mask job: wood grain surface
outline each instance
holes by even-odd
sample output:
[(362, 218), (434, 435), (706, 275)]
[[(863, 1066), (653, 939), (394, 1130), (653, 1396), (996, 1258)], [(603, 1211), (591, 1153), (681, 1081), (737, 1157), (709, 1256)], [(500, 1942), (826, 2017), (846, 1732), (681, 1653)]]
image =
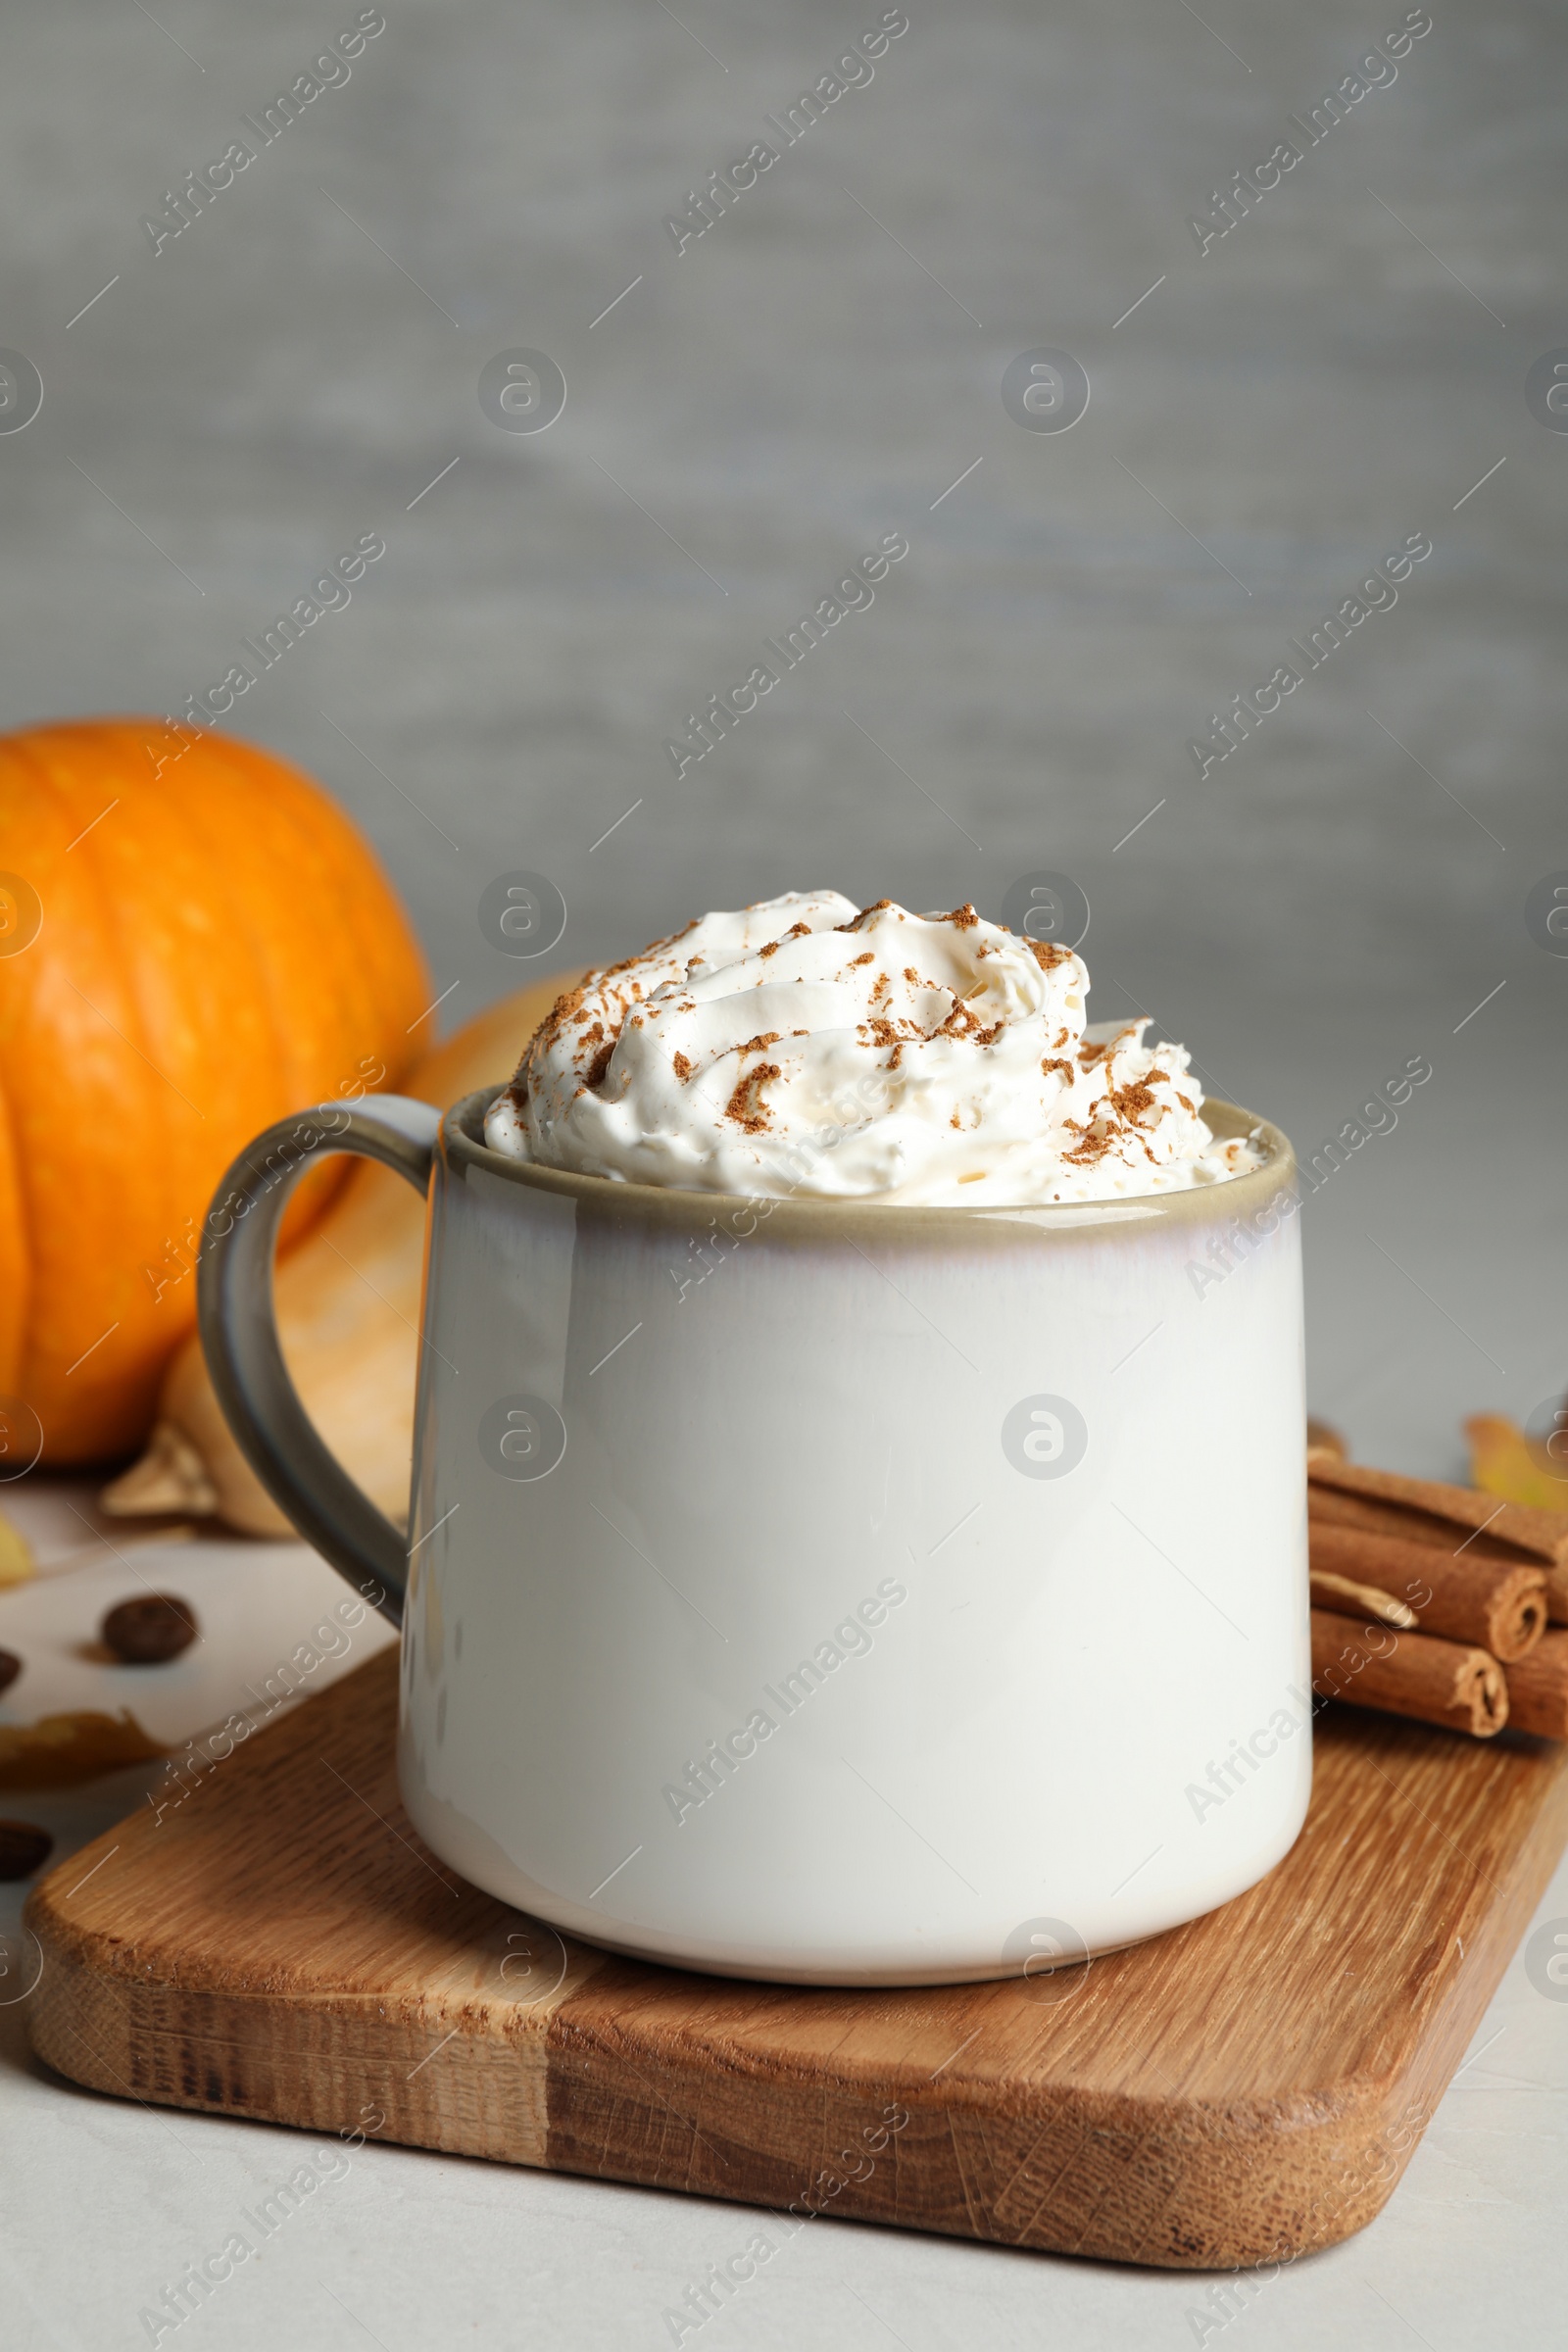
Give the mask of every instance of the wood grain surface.
[(44, 1951), (30, 2029), (37, 2053), (63, 2074), (105, 2092), (327, 2131), (368, 2128), (401, 2142), (768, 2205), (787, 2230), (818, 2213), (1165, 2267), (1213, 2268), (1285, 2261), (1361, 2229), (1386, 2202), (1469, 2039), (1568, 1836), (1568, 1749), (1505, 1734), (1492, 1742), (1345, 1709), (1319, 1721), (1312, 1812), (1297, 1847), (1263, 1884), (1203, 1920), (1054, 1980), (868, 1992), (740, 1984), (625, 1961), (567, 1940), (465, 1884), (423, 1847), (400, 1809), (393, 1761), (397, 1653), (388, 1650), (238, 1750), (161, 1819), (137, 1814), (60, 1866), (32, 1894), (26, 1917)]

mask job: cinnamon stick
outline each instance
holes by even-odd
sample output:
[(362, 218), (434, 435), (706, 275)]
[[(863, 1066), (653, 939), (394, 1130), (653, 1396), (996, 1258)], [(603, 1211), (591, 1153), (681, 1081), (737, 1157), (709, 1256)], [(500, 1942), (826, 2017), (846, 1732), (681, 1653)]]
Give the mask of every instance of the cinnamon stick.
[(1418, 1620), (1414, 1609), (1394, 1594), (1314, 1566), (1308, 1574), (1311, 1603), (1339, 1614), (1374, 1619), (1403, 1630), (1417, 1630)]
[(1331, 1424), (1310, 1416), (1307, 1421), (1307, 1457), (1309, 1461), (1321, 1456), (1337, 1460), (1345, 1460), (1347, 1453), (1346, 1442), (1340, 1432)]
[(1504, 1502), (1481, 1491), (1404, 1477), (1313, 1454), (1308, 1463), (1308, 1516), (1316, 1523), (1352, 1526), (1446, 1551), (1451, 1556), (1539, 1566), (1546, 1572), (1548, 1612), (1552, 1622), (1568, 1624), (1568, 1513)]
[[(1468, 1552), (1456, 1556), (1435, 1547), (1355, 1527), (1309, 1522), (1309, 1552), (1314, 1581), (1324, 1577), (1389, 1596), (1412, 1608), (1421, 1632), (1485, 1648), (1502, 1663), (1520, 1659), (1544, 1637), (1547, 1620), (1547, 1577), (1542, 1566), (1475, 1558)], [(1365, 1614), (1364, 1605), (1354, 1598), (1331, 1598), (1333, 1588), (1314, 1583), (1313, 1600), (1345, 1614)], [(1388, 1619), (1387, 1609), (1373, 1612)]]
[(1420, 1633), (1400, 1632), (1384, 1625), (1356, 1627), (1351, 1620), (1314, 1607), (1311, 1612), (1312, 1689), (1322, 1695), (1488, 1738), (1498, 1732), (1509, 1717), (1509, 1693), (1502, 1667), (1485, 1650)]
[(1553, 1740), (1568, 1739), (1568, 1630), (1551, 1630), (1524, 1659), (1506, 1669), (1509, 1703), (1509, 1722), (1516, 1729)]

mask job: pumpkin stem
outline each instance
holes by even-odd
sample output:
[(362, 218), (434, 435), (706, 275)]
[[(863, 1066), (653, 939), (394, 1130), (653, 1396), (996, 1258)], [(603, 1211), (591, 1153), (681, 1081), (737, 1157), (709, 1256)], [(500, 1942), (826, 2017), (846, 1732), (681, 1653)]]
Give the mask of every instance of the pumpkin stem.
[(216, 1512), (220, 1498), (201, 1453), (182, 1430), (171, 1421), (161, 1420), (154, 1427), (144, 1455), (101, 1493), (100, 1507), (111, 1516), (151, 1516), (172, 1512), (206, 1517)]

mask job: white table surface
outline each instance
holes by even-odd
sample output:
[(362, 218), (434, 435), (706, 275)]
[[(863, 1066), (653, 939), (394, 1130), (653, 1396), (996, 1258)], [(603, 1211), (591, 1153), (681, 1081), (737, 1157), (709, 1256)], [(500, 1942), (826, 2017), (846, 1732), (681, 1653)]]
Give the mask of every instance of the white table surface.
[[(1559, 2340), (1568, 2274), (1568, 2005), (1535, 1988), (1520, 1951), (1512, 1961), (1467, 2056), (1384, 2216), (1350, 2242), (1304, 2259), (1230, 2308), (1210, 2299), (1225, 2278), (1142, 2271), (825, 2220), (799, 2235), (684, 2344), (792, 2348), (1118, 2346), (1227, 2342), (1227, 2351), (1344, 2342), (1374, 2352), (1425, 2343), (1437, 2352), (1509, 2335), (1541, 2347)], [(236, 2352), (325, 2352), (325, 2347), (567, 2346), (633, 2352), (677, 2341), (666, 2315), (707, 2269), (744, 2247), (759, 2220), (750, 2208), (369, 2143), (318, 2168), (332, 2173), (260, 2250), (160, 2342)], [(0, 1981), (0, 2153), (7, 2226), (0, 2235), (0, 2340), (9, 2352), (112, 2352), (156, 2340), (143, 2316), (187, 2266), (214, 2253), (321, 2137), (101, 2096), (56, 2077), (29, 2053), (17, 1932), (24, 1887), (3, 1887), (0, 1914), (13, 1973)], [(128, 1550), (122, 1527), (96, 1536), (89, 1490), (54, 1482), (3, 1498), (53, 1574), (0, 1597), (0, 1642), (28, 1655), (27, 1673), (6, 1696), (5, 1720), (29, 1720), (28, 1681), (50, 1705), (89, 1703), (73, 1679), (130, 1675), (78, 1656), (106, 1606), (150, 1581), (193, 1600), (204, 1632), (200, 1660), (159, 1672), (186, 1675), (188, 1729), (227, 1709), (230, 1690), (258, 1684), (348, 1590), (304, 1547), (220, 1542)], [(4, 1795), (0, 1811), (43, 1823), (64, 1856), (159, 1788), (164, 1767), (154, 1763), (71, 1793)], [(1568, 1862), (1537, 1913), (1568, 1928)], [(319, 1680), (357, 1664), (385, 1635), (371, 1623)]]

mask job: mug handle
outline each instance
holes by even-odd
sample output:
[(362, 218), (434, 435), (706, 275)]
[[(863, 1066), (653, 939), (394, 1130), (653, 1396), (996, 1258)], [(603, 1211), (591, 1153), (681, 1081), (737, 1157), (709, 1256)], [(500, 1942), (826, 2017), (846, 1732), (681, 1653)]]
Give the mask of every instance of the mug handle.
[(283, 1360), (275, 1324), (272, 1274), (277, 1229), (295, 1183), (314, 1162), (333, 1152), (354, 1152), (393, 1168), (422, 1195), (427, 1193), (442, 1114), (426, 1103), (395, 1096), (378, 1096), (279, 1121), (253, 1141), (226, 1171), (208, 1215), (198, 1267), (198, 1327), (215, 1392), (239, 1447), (262, 1484), (304, 1538), (360, 1592), (395, 1624), (401, 1624), (408, 1575), (408, 1555), (402, 1535), (328, 1451), (306, 1413)]

